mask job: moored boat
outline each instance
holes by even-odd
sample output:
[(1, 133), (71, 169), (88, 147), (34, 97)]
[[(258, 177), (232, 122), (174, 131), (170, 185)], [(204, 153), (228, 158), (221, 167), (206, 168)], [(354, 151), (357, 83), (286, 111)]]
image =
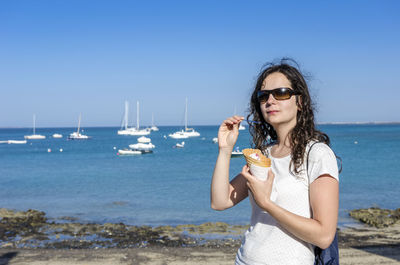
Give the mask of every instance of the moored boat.
[(196, 137), (200, 136), (200, 133), (196, 131), (192, 128), (188, 128), (187, 125), (187, 109), (188, 101), (186, 97), (185, 112), (185, 129), (180, 131), (174, 132), (176, 133), (169, 134), (169, 137), (176, 139), (183, 139), (191, 137)]
[(156, 146), (151, 143), (138, 143), (136, 144), (130, 144), (129, 147), (135, 150), (150, 150), (156, 148), (154, 147)]
[(155, 131), (159, 131), (159, 128), (158, 127), (154, 125), (154, 114), (152, 114), (152, 126), (151, 124), (150, 130)]
[(33, 114), (33, 134), (31, 135), (25, 135), (24, 138), (27, 139), (32, 140), (45, 139), (46, 137), (47, 136), (36, 134), (35, 128), (36, 126), (35, 122), (36, 124), (36, 116), (37, 115)]
[(235, 147), (237, 148), (235, 150), (231, 152), (231, 156), (234, 157), (243, 156), (243, 152), (241, 151), (240, 151), (239, 147)]
[(185, 139), (190, 137), (182, 130), (183, 131), (178, 131), (168, 135), (170, 137), (174, 139)]
[(0, 141), (0, 144), (25, 144), (28, 142), (25, 140), (7, 140), (3, 141)]
[(150, 143), (151, 141), (151, 139), (144, 136), (142, 136), (138, 138), (138, 142), (141, 143)]
[(144, 129), (140, 129), (139, 120), (139, 101), (137, 101), (137, 123), (136, 128), (130, 127), (128, 127), (128, 120), (129, 104), (126, 100), (125, 102), (125, 110), (122, 128), (116, 133), (119, 135), (128, 135), (137, 136), (144, 135), (148, 135), (151, 133), (151, 129), (149, 128)]
[(68, 138), (70, 140), (85, 140), (90, 138), (90, 136), (84, 135), (80, 133), (81, 113), (79, 116), (78, 128), (77, 131), (70, 134)]
[(138, 150), (124, 149), (119, 149), (117, 155), (141, 155), (142, 153), (142, 152)]
[(178, 148), (184, 148), (185, 142), (183, 141), (180, 143), (178, 143), (173, 147)]

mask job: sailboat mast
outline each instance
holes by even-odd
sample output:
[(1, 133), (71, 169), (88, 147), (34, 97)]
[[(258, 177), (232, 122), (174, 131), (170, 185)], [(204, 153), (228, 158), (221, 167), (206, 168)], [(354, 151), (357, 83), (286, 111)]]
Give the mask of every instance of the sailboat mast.
[(137, 101), (137, 129), (138, 131), (140, 127), (139, 126), (139, 101)]
[(78, 124), (77, 135), (79, 136), (80, 125), (81, 121), (81, 114), (80, 112)]
[(33, 135), (35, 135), (35, 124), (36, 116), (37, 115), (33, 114)]
[(125, 130), (127, 130), (128, 124), (128, 119), (129, 105), (128, 101), (125, 101), (125, 113), (124, 122), (124, 126)]
[(185, 111), (185, 132), (187, 129), (187, 108), (188, 100), (186, 97)]

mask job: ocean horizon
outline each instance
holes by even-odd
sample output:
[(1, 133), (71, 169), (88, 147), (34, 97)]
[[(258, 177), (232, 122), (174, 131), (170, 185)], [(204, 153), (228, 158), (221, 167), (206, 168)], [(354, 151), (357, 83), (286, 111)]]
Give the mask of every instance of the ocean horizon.
[[(316, 125), (396, 125), (400, 124), (400, 121), (355, 121), (349, 122), (340, 121), (336, 122), (317, 122)], [(36, 129), (47, 129), (68, 128), (77, 128), (77, 126), (36, 126)], [(82, 128), (121, 128), (121, 126), (113, 125), (97, 125), (93, 126), (82, 126)], [(28, 129), (32, 130), (32, 126), (0, 126), (0, 129)], [(170, 124), (162, 124), (156, 126), (160, 127), (184, 127), (184, 125)], [(202, 124), (198, 125), (192, 124), (189, 127), (215, 126), (220, 126), (220, 124)], [(149, 128), (153, 125), (146, 125), (141, 127), (145, 128)], [(242, 123), (248, 126), (246, 120)], [(129, 127), (136, 127), (133, 125)]]

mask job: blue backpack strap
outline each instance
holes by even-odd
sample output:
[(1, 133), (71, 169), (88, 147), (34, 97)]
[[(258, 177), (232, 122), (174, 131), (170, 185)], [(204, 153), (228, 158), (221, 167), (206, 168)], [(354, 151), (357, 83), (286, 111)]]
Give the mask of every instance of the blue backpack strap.
[[(331, 244), (327, 249), (322, 249), (316, 246), (315, 247), (314, 249), (315, 259), (314, 265), (339, 265), (339, 250), (338, 246), (337, 231), (334, 238), (334, 239)], [(309, 156), (311, 149), (314, 145), (318, 143), (319, 142), (314, 142), (310, 147), (307, 154), (307, 160), (306, 165), (307, 175), (308, 177)]]
[(314, 265), (339, 265), (339, 252), (338, 245), (337, 234), (336, 232), (335, 237), (330, 246), (326, 249), (322, 249), (318, 247), (315, 247), (314, 251), (315, 255), (315, 260)]

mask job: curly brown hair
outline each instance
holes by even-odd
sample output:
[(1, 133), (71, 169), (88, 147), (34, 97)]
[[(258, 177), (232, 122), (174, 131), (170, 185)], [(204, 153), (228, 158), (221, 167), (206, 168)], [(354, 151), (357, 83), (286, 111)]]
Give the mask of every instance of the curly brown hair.
[[(311, 99), (307, 83), (298, 68), (298, 64), (292, 59), (284, 58), (278, 63), (268, 63), (258, 76), (254, 90), (251, 97), (249, 112), (247, 119), (249, 126), (250, 133), (253, 138), (253, 147), (265, 151), (267, 147), (277, 142), (277, 134), (273, 127), (264, 120), (261, 110), (259, 101), (257, 99), (257, 92), (261, 89), (263, 82), (268, 75), (278, 72), (283, 74), (290, 81), (292, 90), (300, 92), (300, 95), (296, 96), (296, 103), (299, 108), (297, 118), (297, 122), (294, 128), (289, 133), (289, 139), (292, 150), (290, 155), (292, 155), (290, 169), (296, 174), (300, 173), (300, 168), (304, 161), (304, 155), (307, 144), (311, 141), (323, 142), (329, 146), (330, 142), (328, 135), (316, 129), (314, 119), (314, 106)], [(259, 123), (250, 122), (252, 120)]]

